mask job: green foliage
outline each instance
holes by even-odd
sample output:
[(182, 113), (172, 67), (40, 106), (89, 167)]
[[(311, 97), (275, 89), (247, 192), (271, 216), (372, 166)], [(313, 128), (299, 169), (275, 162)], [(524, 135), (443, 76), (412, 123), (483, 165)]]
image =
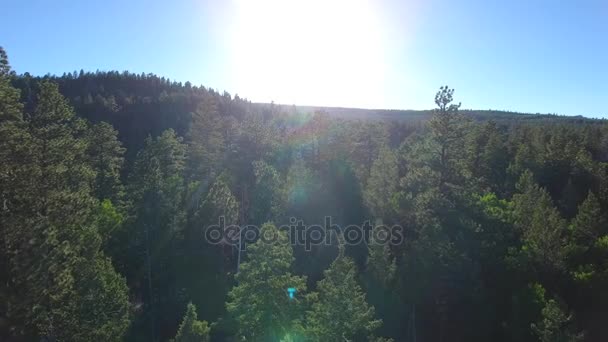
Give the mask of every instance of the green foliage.
[(374, 161), (364, 194), (364, 199), (367, 206), (375, 217), (387, 220), (393, 217), (394, 209), (394, 204), (390, 195), (396, 193), (399, 185), (399, 179), (398, 160), (394, 153), (385, 146), (380, 151), (376, 160)]
[(120, 204), (124, 196), (124, 190), (120, 178), (120, 174), (124, 161), (124, 156), (125, 150), (118, 139), (118, 133), (109, 123), (102, 122), (92, 126), (87, 137), (88, 143), (87, 153), (92, 167), (96, 174), (95, 182), (93, 188), (95, 197), (101, 200), (109, 199), (116, 205)]
[(2, 122), (19, 121), (22, 117), (23, 113), (22, 112), (23, 106), (20, 102), (20, 93), (18, 89), (16, 89), (11, 86), (9, 77), (11, 72), (5, 52), (0, 46), (0, 119)]
[(282, 179), (275, 168), (263, 161), (253, 161), (253, 170), (255, 177), (255, 183), (252, 196), (253, 204), (250, 213), (250, 222), (257, 224), (261, 224), (270, 221), (274, 221), (280, 218), (284, 211), (285, 195)]
[(0, 49), (0, 77), (5, 77), (10, 75), (11, 69), (6, 52), (1, 46)]
[(376, 319), (374, 308), (367, 303), (364, 292), (357, 282), (357, 270), (353, 261), (341, 253), (338, 257), (324, 273), (324, 279), (317, 284), (317, 291), (309, 296), (313, 306), (307, 313), (307, 333), (313, 340), (324, 341), (332, 341), (351, 340), (363, 336), (367, 336), (381, 325), (381, 320)]
[(463, 176), (463, 167), (460, 165), (463, 159), (466, 118), (457, 112), (461, 104), (453, 104), (453, 96), (454, 90), (445, 86), (440, 88), (435, 97), (435, 103), (438, 107), (434, 112), (429, 124), (432, 139), (435, 145), (433, 148), (434, 160), (434, 167), (439, 174), (439, 185), (440, 190), (444, 191), (446, 186), (454, 185), (460, 183)]
[(75, 312), (71, 312), (67, 315), (75, 315), (65, 317), (68, 321), (77, 316), (84, 324), (79, 327), (79, 331), (71, 331), (67, 329), (62, 332), (62, 339), (88, 341), (95, 340), (102, 341), (119, 341), (131, 323), (132, 311), (129, 304), (128, 289), (125, 279), (115, 272), (110, 259), (98, 254), (93, 260), (79, 260), (76, 271), (80, 276), (76, 278), (76, 285), (78, 296), (82, 299), (75, 303), (77, 307)]
[(374, 122), (358, 121), (351, 125), (351, 130), (348, 142), (348, 147), (349, 158), (352, 162), (352, 165), (356, 175), (362, 185), (365, 186), (371, 174), (372, 167), (375, 159), (381, 149), (388, 144), (388, 133), (383, 123), (379, 122)]
[(303, 159), (296, 158), (287, 172), (286, 181), (287, 203), (290, 208), (299, 209), (301, 210), (305, 205), (311, 201), (311, 198), (319, 189), (311, 170), (308, 168)]
[[(247, 261), (240, 265), (240, 269), (236, 276), (237, 285), (231, 289), (228, 295), (227, 310), (236, 323), (237, 335), (249, 341), (277, 341), (291, 331), (296, 330), (301, 321), (304, 307), (303, 297), (306, 291), (306, 278), (292, 275), (290, 271), (293, 260), (293, 253), (285, 232), (279, 231), (273, 224), (264, 224), (260, 232), (262, 238), (255, 243), (247, 246)], [(294, 299), (290, 299), (287, 293), (287, 288), (297, 288), (297, 294)]]
[[(100, 250), (101, 239), (94, 213), (96, 203), (89, 186), (96, 175), (88, 165), (85, 152), (87, 145), (82, 137), (86, 128), (82, 121), (76, 118), (72, 109), (60, 93), (56, 84), (45, 82), (40, 84), (35, 108), (21, 124), (19, 116), (1, 123), (11, 134), (2, 143), (7, 152), (7, 178), (3, 178), (4, 209), (2, 214), (3, 238), (3, 253), (6, 258), (6, 288), (2, 291), (6, 294), (7, 315), (11, 335), (78, 341), (99, 340), (119, 340), (129, 324), (129, 305), (126, 284)], [(22, 157), (17, 163), (16, 156)]]
[(373, 228), (372, 235), (370, 239), (370, 243), (368, 246), (368, 252), (367, 269), (375, 278), (379, 280), (385, 285), (390, 285), (395, 279), (396, 272), (397, 270), (396, 261), (392, 254), (390, 247), (390, 242), (383, 243), (374, 240), (374, 236), (381, 234), (378, 230), (381, 222), (376, 222), (377, 225)]
[(226, 225), (237, 224), (239, 209), (239, 204), (226, 183), (223, 177), (218, 177), (212, 185), (202, 202), (196, 213), (200, 220), (199, 222), (205, 225), (213, 224), (217, 224), (220, 217), (223, 216), (225, 220)]
[(183, 318), (173, 342), (208, 342), (210, 339), (210, 329), (206, 321), (199, 321), (196, 310), (196, 306), (191, 303), (187, 304), (187, 310)]
[(219, 167), (225, 148), (225, 138), (222, 133), (223, 129), (223, 123), (219, 115), (218, 106), (215, 99), (211, 96), (207, 95), (203, 99), (196, 111), (192, 115), (192, 120), (187, 135), (188, 149), (187, 147), (188, 171), (188, 175), (191, 180), (201, 180), (209, 175)]
[(516, 226), (522, 233), (522, 253), (542, 272), (556, 272), (563, 269), (565, 260), (565, 243), (566, 223), (552, 203), (551, 197), (545, 190), (538, 187), (531, 179), (531, 173), (525, 171), (518, 184), (518, 189), (520, 193), (513, 196), (514, 210), (513, 214)]
[(512, 208), (511, 203), (504, 199), (500, 199), (493, 193), (488, 193), (480, 197), (479, 201), (485, 213), (490, 216), (498, 219), (504, 222), (508, 222), (512, 221)]
[[(435, 111), (374, 111), (257, 104), (203, 87), (175, 82), (150, 74), (103, 72), (37, 77), (12, 73), (5, 52), (0, 49), (0, 340), (31, 340), (120, 341), (130, 325), (127, 341), (156, 341), (199, 334), (196, 340), (209, 339), (209, 321), (219, 339), (275, 340), (384, 340), (375, 333), (399, 341), (430, 340), (495, 341), (577, 340), (579, 326), (590, 340), (602, 340), (607, 303), (608, 238), (605, 213), (608, 208), (608, 132), (604, 121), (489, 111), (460, 110), (453, 102), (453, 90), (443, 86), (435, 96)], [(237, 249), (226, 245), (211, 245), (204, 240), (204, 229), (218, 220), (223, 215), (227, 224), (287, 223), (290, 216), (321, 225), (326, 215), (342, 227), (368, 220), (403, 225), (405, 241), (400, 245), (352, 245), (335, 260), (335, 245), (291, 249), (287, 241), (258, 242), (247, 247), (237, 276)], [(318, 285), (307, 302), (305, 278)], [(199, 305), (198, 313), (191, 305), (178, 328), (188, 299)], [(295, 300), (288, 300), (287, 287), (298, 287)], [(264, 232), (278, 232), (272, 225), (264, 225)]]
[(588, 247), (593, 245), (597, 239), (608, 233), (607, 220), (604, 213), (603, 213), (599, 202), (596, 196), (591, 192), (590, 192), (584, 202), (579, 206), (577, 215), (573, 220), (570, 227), (572, 237), (579, 243), (588, 246)]
[(572, 221), (570, 225), (570, 239), (568, 247), (569, 255), (569, 267), (574, 278), (578, 282), (587, 286), (597, 283), (601, 284), (606, 282), (601, 278), (604, 278), (608, 270), (605, 261), (608, 260), (608, 231), (606, 225), (606, 217), (596, 196), (591, 191), (585, 201), (579, 206), (577, 215)]
[(571, 327), (569, 327), (572, 317), (565, 312), (563, 307), (554, 299), (549, 299), (545, 304), (542, 310), (542, 318), (538, 323), (534, 323), (531, 325), (532, 329), (538, 337), (541, 342), (574, 342), (583, 340), (583, 334), (574, 332)]
[(473, 127), (467, 138), (466, 145), (466, 165), (467, 173), (471, 175), (473, 184), (487, 190), (499, 193), (505, 192), (506, 173), (509, 157), (506, 147), (504, 134), (500, 130), (495, 122), (490, 121), (485, 124)]
[(146, 219), (138, 222), (143, 226), (147, 226), (149, 230), (157, 226), (159, 231), (163, 230), (169, 234), (178, 228), (182, 219), (183, 209), (182, 204), (184, 188), (183, 175), (185, 155), (185, 147), (173, 130), (167, 130), (155, 139), (149, 137), (146, 141), (146, 146), (138, 155), (131, 176), (130, 189), (129, 187), (130, 198), (139, 219)]
[(129, 227), (118, 252), (119, 263), (123, 264), (129, 280), (142, 284), (146, 314), (142, 319), (150, 326), (151, 339), (155, 338), (160, 313), (171, 309), (179, 296), (175, 288), (176, 257), (174, 250), (179, 246), (185, 221), (184, 202), (185, 185), (183, 175), (185, 160), (185, 146), (173, 130), (167, 130), (155, 138), (147, 137), (145, 148), (138, 153), (130, 178), (129, 191), (129, 200), (132, 204), (131, 218), (127, 223)]
[(106, 241), (109, 240), (112, 235), (116, 233), (117, 230), (121, 228), (124, 222), (124, 217), (114, 206), (110, 200), (107, 199), (100, 202), (96, 212), (98, 230), (102, 240)]

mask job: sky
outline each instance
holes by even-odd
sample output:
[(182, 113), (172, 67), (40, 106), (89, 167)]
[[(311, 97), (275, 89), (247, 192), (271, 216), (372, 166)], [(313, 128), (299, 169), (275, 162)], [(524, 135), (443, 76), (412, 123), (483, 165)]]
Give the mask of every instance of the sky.
[(604, 0), (551, 1), (547, 0), (463, 0), (459, 1), (419, 0), (106, 0), (3, 0), (0, 16), (0, 45), (7, 51), (11, 65), (17, 73), (29, 72), (34, 75), (59, 74), (76, 70), (112, 70), (153, 73), (181, 82), (186, 81), (238, 95), (256, 102), (383, 109), (428, 109), (433, 107), (434, 94), (443, 84), (455, 89), (455, 100), (461, 102), (463, 108), (608, 117), (608, 2)]

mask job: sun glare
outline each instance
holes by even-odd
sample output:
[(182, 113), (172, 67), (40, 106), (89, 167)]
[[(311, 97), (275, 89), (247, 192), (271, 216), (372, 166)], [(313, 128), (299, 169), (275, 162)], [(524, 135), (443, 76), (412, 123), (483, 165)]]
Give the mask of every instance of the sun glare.
[(234, 83), (241, 94), (255, 101), (274, 101), (278, 103), (306, 105), (311, 104), (333, 106), (344, 105), (370, 107), (382, 102), (384, 70), (384, 45), (381, 21), (370, 0), (235, 0), (237, 13), (231, 34), (232, 54), (232, 75)]

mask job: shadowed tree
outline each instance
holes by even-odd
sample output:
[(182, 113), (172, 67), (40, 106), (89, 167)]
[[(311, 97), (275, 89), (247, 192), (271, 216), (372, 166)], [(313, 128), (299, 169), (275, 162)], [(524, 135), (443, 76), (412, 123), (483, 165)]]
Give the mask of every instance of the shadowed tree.
[(125, 150), (118, 139), (118, 132), (109, 124), (105, 122), (101, 122), (92, 126), (88, 135), (88, 146), (87, 151), (92, 167), (96, 174), (93, 190), (96, 198), (100, 200), (109, 199), (116, 205), (120, 204), (124, 197), (124, 190), (120, 178), (120, 174), (124, 161), (124, 156)]
[(208, 342), (210, 339), (210, 329), (206, 321), (199, 321), (196, 311), (196, 306), (191, 303), (187, 304), (187, 310), (180, 325), (176, 335), (172, 342)]
[(353, 261), (344, 255), (344, 250), (341, 246), (339, 255), (324, 273), (324, 278), (317, 285), (317, 291), (309, 295), (309, 299), (312, 303), (311, 309), (307, 312), (306, 321), (306, 331), (308, 336), (317, 341), (365, 341), (367, 337), (382, 324), (381, 320), (376, 319), (374, 307), (368, 304), (365, 297), (365, 293), (357, 282), (357, 270)]

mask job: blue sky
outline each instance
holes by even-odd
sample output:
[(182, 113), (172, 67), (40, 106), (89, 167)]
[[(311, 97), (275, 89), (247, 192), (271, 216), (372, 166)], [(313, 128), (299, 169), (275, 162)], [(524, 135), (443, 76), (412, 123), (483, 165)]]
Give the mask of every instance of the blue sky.
[(465, 108), (506, 110), (608, 117), (608, 108), (604, 105), (608, 92), (608, 0), (559, 1), (529, 0), (496, 1), (488, 0), (441, 1), (437, 0), (263, 0), (87, 1), (3, 0), (0, 24), (0, 43), (7, 51), (13, 68), (19, 73), (28, 72), (38, 75), (78, 70), (128, 70), (134, 72), (152, 72), (172, 79), (200, 84), (258, 101), (272, 101), (289, 104), (401, 109), (424, 109), (433, 107), (433, 96), (438, 87), (445, 84), (456, 89), (455, 97)]

